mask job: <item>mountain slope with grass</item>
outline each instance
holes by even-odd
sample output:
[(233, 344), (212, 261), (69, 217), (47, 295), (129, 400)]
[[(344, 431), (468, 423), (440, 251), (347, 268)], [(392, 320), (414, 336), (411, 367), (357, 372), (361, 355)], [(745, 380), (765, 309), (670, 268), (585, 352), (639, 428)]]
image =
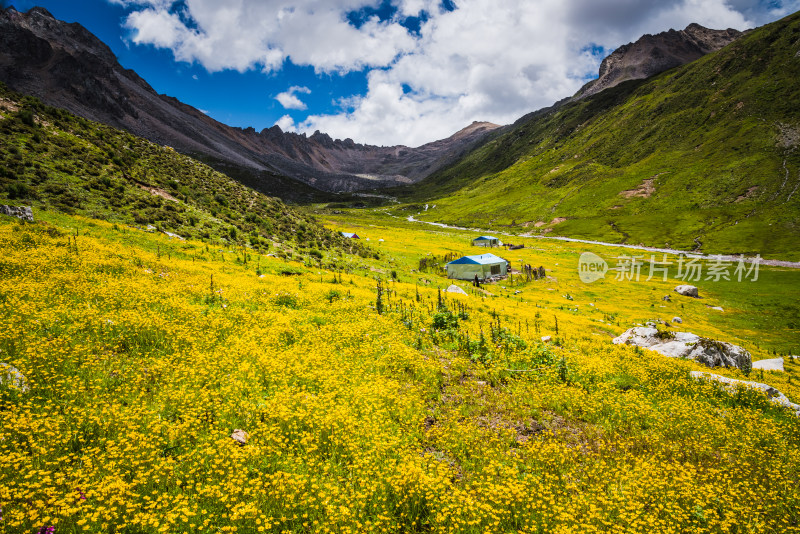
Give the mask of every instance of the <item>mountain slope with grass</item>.
[(709, 253), (742, 253), (789, 259), (800, 259), (800, 121), (796, 112), (800, 107), (800, 14), (796, 14), (751, 32), (717, 52), (644, 81), (631, 81), (528, 118), (450, 167), (399, 193), (410, 204), (404, 215), (426, 202), (432, 206), (419, 219), (486, 228), (510, 228), (512, 232), (556, 235), (702, 251)]
[(172, 233), (184, 238), (202, 239), (209, 243), (247, 246), (260, 250), (275, 249), (276, 253), (287, 254), (293, 251), (319, 256), (320, 249), (334, 248), (366, 254), (372, 254), (364, 247), (324, 228), (307, 215), (287, 206), (281, 201), (248, 188), (205, 165), (175, 151), (113, 128), (76, 117), (65, 111), (46, 106), (36, 99), (10, 91), (0, 83), (0, 203), (32, 205), (35, 210), (54, 210)]

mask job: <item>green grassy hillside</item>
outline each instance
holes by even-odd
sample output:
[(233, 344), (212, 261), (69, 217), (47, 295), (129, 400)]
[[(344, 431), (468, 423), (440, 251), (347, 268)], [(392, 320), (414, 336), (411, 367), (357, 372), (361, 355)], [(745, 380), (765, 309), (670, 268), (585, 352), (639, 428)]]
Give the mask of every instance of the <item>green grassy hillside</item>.
[(212, 243), (248, 246), (260, 250), (274, 249), (280, 254), (295, 252), (320, 257), (320, 250), (333, 248), (371, 255), (366, 248), (324, 228), (309, 216), (285, 205), (281, 200), (266, 196), (251, 189), (197, 161), (164, 147), (115, 129), (74, 116), (65, 111), (46, 106), (36, 99), (16, 94), (0, 84), (0, 203), (33, 206), (35, 210), (52, 210), (167, 232)]
[(510, 226), (514, 232), (530, 232), (688, 249), (700, 246), (705, 253), (759, 253), (766, 257), (800, 258), (800, 153), (797, 149), (800, 127), (797, 112), (800, 107), (800, 15), (796, 14), (756, 30), (718, 52), (645, 81), (628, 82), (590, 98), (568, 104), (520, 123), (451, 167), (400, 193), (408, 202), (436, 204), (421, 219), (484, 227)]

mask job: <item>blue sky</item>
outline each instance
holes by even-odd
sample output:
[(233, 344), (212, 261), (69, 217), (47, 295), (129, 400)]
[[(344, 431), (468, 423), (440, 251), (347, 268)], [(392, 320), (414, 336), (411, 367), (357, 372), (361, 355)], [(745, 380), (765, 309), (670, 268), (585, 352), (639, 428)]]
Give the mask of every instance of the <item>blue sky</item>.
[(503, 124), (571, 94), (595, 75), (602, 57), (617, 47), (644, 34), (682, 28), (694, 21), (708, 27), (744, 29), (775, 20), (800, 8), (800, 0), (772, 1), (750, 0), (456, 0), (50, 0), (13, 0), (6, 2), (21, 11), (40, 4), (61, 20), (81, 23), (113, 49), (123, 67), (134, 69), (158, 91), (175, 97), (232, 126), (266, 128), (278, 123), (283, 129), (310, 133), (317, 129), (336, 137), (374, 144), (414, 146), (448, 136), (477, 119)]

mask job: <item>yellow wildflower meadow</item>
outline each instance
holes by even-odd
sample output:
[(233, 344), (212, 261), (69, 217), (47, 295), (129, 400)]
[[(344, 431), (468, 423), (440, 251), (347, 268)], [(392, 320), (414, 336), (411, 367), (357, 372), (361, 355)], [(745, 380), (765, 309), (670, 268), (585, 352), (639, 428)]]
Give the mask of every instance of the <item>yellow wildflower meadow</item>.
[[(549, 292), (536, 298), (441, 295), (404, 264), (411, 258), (391, 249), (400, 281), (389, 281), (374, 264), (337, 273), (196, 243), (177, 243), (158, 236), (74, 218), (78, 233), (46, 224), (23, 225), (0, 220), (0, 360), (21, 371), (29, 389), (0, 385), (0, 532), (714, 532), (800, 532), (798, 472), (800, 425), (795, 417), (752, 391), (729, 394), (689, 376), (699, 365), (609, 343), (609, 330), (622, 330), (607, 316), (555, 306)], [(790, 378), (774, 378), (776, 386), (796, 400), (798, 393)], [(236, 428), (247, 432), (244, 445), (229, 437)]]

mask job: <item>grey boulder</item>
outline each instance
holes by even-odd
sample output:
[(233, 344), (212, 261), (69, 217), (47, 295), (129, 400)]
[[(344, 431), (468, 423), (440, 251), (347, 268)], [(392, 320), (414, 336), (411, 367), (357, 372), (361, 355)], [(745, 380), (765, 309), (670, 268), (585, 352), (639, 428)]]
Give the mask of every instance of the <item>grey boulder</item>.
[(680, 285), (675, 287), (674, 291), (681, 295), (695, 298), (699, 298), (699, 294), (697, 286), (687, 285)]
[(34, 222), (33, 213), (31, 207), (25, 206), (16, 207), (12, 206), (4, 205), (0, 205), (0, 214), (6, 215), (18, 218), (25, 221), (30, 222)]

